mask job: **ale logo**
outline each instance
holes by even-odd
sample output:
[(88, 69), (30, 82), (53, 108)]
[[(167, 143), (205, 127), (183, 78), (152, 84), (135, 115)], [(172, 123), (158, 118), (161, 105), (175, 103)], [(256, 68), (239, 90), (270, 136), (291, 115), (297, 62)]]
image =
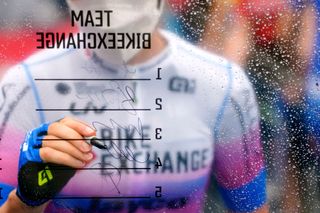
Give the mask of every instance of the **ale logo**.
[(53, 179), (53, 175), (52, 175), (51, 171), (50, 171), (48, 166), (46, 166), (45, 169), (38, 172), (38, 185), (41, 186), (45, 184), (49, 181)]

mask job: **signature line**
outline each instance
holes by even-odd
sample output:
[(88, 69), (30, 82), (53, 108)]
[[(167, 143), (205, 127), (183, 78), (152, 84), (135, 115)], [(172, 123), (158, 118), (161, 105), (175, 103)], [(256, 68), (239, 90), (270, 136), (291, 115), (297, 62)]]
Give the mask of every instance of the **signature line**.
[(55, 197), (51, 199), (149, 199), (152, 197), (150, 196), (106, 196), (102, 197), (98, 196), (97, 198), (97, 196), (93, 197), (78, 197), (80, 196), (75, 197), (71, 197), (67, 196), (68, 197)]
[(49, 79), (43, 78), (36, 78), (35, 81), (151, 81), (151, 79), (149, 78), (119, 78), (115, 78), (95, 79), (85, 79), (79, 78), (71, 79), (61, 78), (63, 79), (53, 78)]
[[(146, 170), (150, 170), (152, 168), (148, 167), (144, 167), (134, 168), (122, 167), (116, 168), (110, 167), (112, 168), (78, 168), (75, 170)], [(74, 170), (76, 169), (75, 168), (61, 167), (51, 167), (47, 169), (44, 170)]]
[(121, 109), (97, 109), (99, 110), (95, 109), (70, 109), (48, 108), (43, 108), (41, 109), (36, 109), (36, 111), (151, 111), (151, 109), (123, 109), (119, 108)]
[[(152, 139), (150, 138), (97, 138), (97, 140), (106, 141), (113, 141), (111, 140), (115, 141), (130, 140), (149, 141)], [(63, 138), (55, 139), (47, 138), (49, 139), (44, 138), (40, 139), (42, 138), (37, 138), (37, 141), (53, 141), (62, 140), (71, 141), (75, 140), (79, 141), (77, 140), (82, 140), (86, 141), (87, 139), (82, 138), (78, 139), (71, 139)], [(0, 159), (1, 161), (1, 157)]]

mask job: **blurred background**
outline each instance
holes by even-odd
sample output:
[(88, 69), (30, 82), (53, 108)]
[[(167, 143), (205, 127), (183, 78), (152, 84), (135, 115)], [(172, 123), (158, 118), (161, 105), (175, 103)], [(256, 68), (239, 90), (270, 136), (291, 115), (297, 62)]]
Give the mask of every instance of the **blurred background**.
[[(320, 168), (319, 164), (320, 148), (320, 90), (318, 80), (320, 80), (319, 35), (319, 2), (308, 0), (167, 0), (168, 2), (161, 26), (177, 34), (186, 40), (210, 52), (221, 55), (238, 64), (246, 71), (255, 89), (261, 115), (261, 130), (268, 174), (268, 201), (272, 212), (320, 212)], [(64, 0), (34, 0), (30, 1), (14, 0), (0, 0), (0, 77), (11, 66), (21, 61), (37, 51), (35, 43), (36, 39), (35, 32), (41, 31), (66, 32), (72, 32), (76, 30), (70, 27), (68, 16), (68, 9)], [(224, 206), (215, 187), (215, 181), (213, 177), (204, 207), (206, 212), (224, 212)]]

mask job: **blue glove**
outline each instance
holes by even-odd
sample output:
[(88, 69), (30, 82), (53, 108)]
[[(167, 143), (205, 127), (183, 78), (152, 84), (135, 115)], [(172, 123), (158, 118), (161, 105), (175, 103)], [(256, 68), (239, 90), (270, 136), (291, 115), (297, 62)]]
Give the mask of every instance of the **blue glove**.
[(44, 163), (40, 156), (40, 149), (42, 145), (42, 141), (43, 137), (47, 134), (48, 126), (51, 124), (47, 123), (28, 132), (23, 143), (20, 148), (18, 180), (18, 186), (16, 194), (23, 202), (29, 206), (37, 206), (41, 205), (51, 199), (61, 191), (61, 190), (74, 175), (76, 170), (70, 167), (49, 163)]

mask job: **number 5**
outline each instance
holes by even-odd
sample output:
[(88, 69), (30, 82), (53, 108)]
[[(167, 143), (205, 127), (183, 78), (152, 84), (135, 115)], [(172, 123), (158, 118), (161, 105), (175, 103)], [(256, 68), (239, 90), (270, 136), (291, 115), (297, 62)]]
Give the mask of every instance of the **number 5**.
[(154, 187), (156, 188), (155, 195), (155, 197), (159, 197), (157, 198), (162, 197), (162, 188), (163, 187), (159, 186)]

